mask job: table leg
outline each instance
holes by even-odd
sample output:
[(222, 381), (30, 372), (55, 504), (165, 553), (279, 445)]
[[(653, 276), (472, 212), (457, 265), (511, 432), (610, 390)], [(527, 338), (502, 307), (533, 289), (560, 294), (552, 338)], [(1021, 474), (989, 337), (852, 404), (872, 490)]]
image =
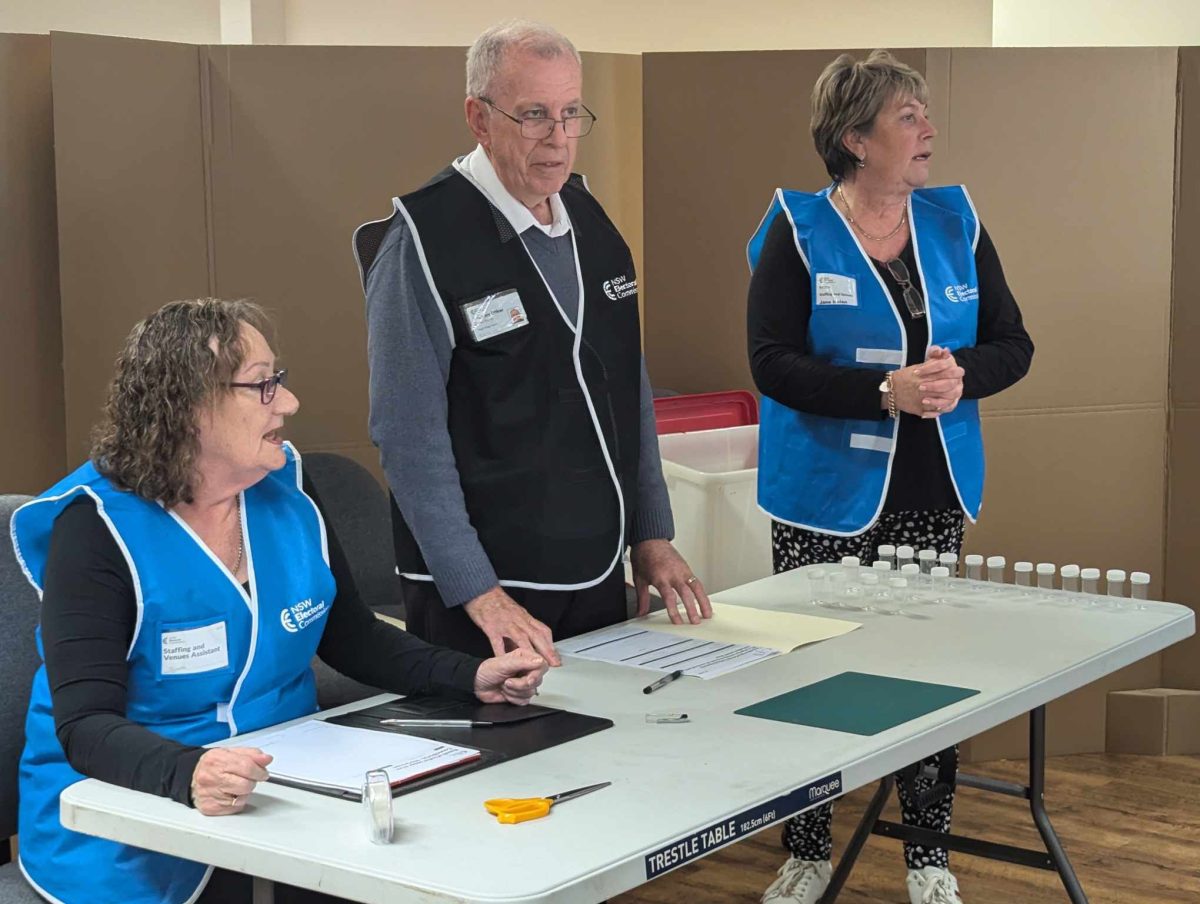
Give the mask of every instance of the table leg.
[(275, 890), (273, 881), (255, 876), (253, 882), (252, 900), (253, 904), (274, 904), (275, 896)]
[(1045, 736), (1045, 706), (1034, 709), (1030, 714), (1030, 773), (1029, 800), (1033, 819), (1072, 904), (1087, 904), (1088, 900), (1045, 810), (1044, 798)]
[(837, 865), (825, 894), (821, 898), (820, 904), (833, 904), (849, 876), (859, 855), (890, 796), (894, 783), (894, 778), (890, 775), (882, 779), (877, 790)]

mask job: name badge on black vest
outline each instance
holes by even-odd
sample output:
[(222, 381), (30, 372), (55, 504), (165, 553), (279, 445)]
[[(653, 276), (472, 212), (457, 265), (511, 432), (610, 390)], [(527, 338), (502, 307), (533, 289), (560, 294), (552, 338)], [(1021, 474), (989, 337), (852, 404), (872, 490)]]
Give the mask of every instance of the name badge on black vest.
[(467, 327), (474, 341), (479, 342), (498, 336), (529, 325), (529, 319), (518, 292), (514, 288), (486, 295), (481, 298), (461, 304), (461, 308)]

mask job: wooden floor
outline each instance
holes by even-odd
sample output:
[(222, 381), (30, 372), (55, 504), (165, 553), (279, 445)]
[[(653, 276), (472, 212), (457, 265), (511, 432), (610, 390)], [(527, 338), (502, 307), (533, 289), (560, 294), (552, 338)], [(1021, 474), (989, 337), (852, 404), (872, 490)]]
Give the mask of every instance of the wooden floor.
[[(1047, 762), (1047, 810), (1092, 904), (1197, 904), (1200, 900), (1200, 757), (1145, 757), (1102, 755), (1055, 757)], [(773, 826), (746, 840), (612, 900), (612, 904), (705, 904), (709, 902), (756, 902), (786, 856), (779, 846), (779, 826)], [(1068, 900), (1056, 874), (955, 854), (951, 863), (966, 904), (1063, 904)], [(1019, 799), (968, 789), (959, 789), (953, 823), (955, 832), (1030, 847), (1041, 847), (1026, 804)], [(841, 904), (907, 904), (900, 843), (873, 835), (839, 900)], [(838, 803), (835, 821), (835, 857), (844, 845), (874, 788), (856, 790)], [(1024, 782), (1026, 764), (1018, 760), (964, 767), (973, 774)], [(893, 800), (884, 818), (898, 819), (898, 808)]]

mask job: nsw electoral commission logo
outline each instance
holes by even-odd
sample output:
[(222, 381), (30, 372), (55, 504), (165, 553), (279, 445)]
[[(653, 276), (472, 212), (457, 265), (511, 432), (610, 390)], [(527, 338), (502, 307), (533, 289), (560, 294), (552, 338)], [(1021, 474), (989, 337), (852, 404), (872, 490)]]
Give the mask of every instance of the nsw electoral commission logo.
[(603, 290), (606, 296), (611, 300), (615, 301), (637, 294), (637, 283), (636, 279), (631, 279), (625, 276), (618, 276), (610, 280), (606, 280), (603, 284)]
[(965, 284), (954, 284), (946, 287), (944, 291), (945, 298), (953, 303), (963, 303), (976, 302), (978, 299), (979, 291), (977, 286), (969, 286)]
[(297, 603), (292, 606), (283, 608), (280, 614), (280, 621), (283, 628), (290, 633), (296, 633), (320, 618), (327, 612), (328, 604), (323, 600), (315, 604), (312, 599), (307, 599)]

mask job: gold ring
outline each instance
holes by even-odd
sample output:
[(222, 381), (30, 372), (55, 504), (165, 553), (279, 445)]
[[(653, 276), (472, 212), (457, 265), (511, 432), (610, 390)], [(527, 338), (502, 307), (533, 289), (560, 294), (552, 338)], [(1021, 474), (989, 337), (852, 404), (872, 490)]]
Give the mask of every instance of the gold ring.
[(235, 808), (238, 806), (239, 796), (235, 795), (230, 802), (229, 806)]
[(699, 579), (694, 575), (690, 577), (684, 582), (689, 586), (695, 583)]

